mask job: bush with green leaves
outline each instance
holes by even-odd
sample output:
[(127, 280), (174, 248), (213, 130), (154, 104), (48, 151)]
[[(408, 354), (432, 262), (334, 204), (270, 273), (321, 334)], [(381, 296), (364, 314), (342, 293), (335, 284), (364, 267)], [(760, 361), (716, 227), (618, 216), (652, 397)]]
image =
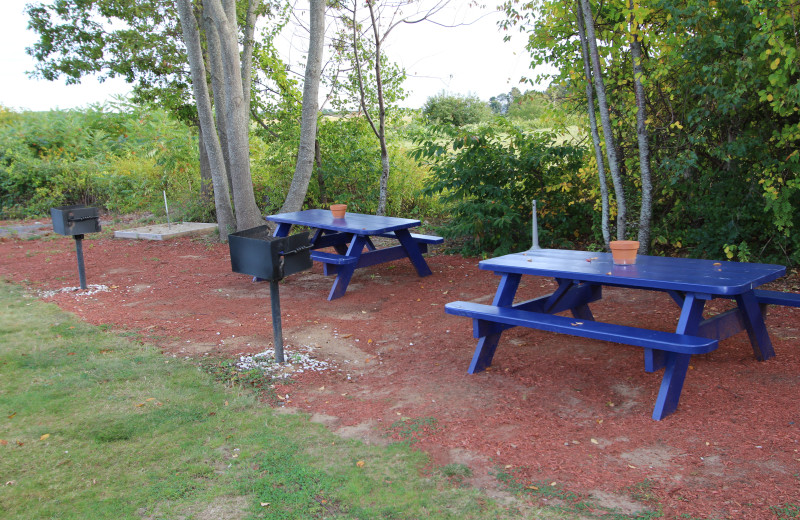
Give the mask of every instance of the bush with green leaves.
[(481, 123), (491, 117), (491, 110), (489, 104), (472, 95), (448, 94), (443, 91), (436, 95), (428, 98), (422, 109), (423, 115), (431, 122), (435, 124), (445, 124), (460, 127), (467, 125)]
[(591, 189), (578, 173), (583, 163), (585, 149), (572, 143), (556, 144), (556, 135), (547, 132), (525, 133), (504, 120), (490, 126), (483, 126), (472, 131), (454, 131), (441, 128), (425, 137), (418, 138), (413, 155), (417, 160), (430, 166), (431, 178), (424, 191), (426, 195), (441, 198), (448, 206), (450, 218), (439, 231), (458, 244), (457, 251), (467, 255), (499, 255), (527, 249), (531, 246), (532, 199), (540, 201), (538, 216), (540, 244), (545, 247), (576, 247), (576, 240), (585, 240), (592, 235), (592, 201), (587, 195)]
[[(318, 133), (320, 160), (315, 166), (304, 204), (308, 208), (324, 207), (332, 203), (346, 203), (349, 211), (372, 214), (377, 210), (381, 169), (379, 144), (364, 117), (325, 116), (320, 119)], [(435, 216), (439, 210), (437, 201), (424, 198), (420, 194), (427, 171), (407, 155), (405, 136), (392, 126), (389, 143), (390, 171), (387, 206), (387, 214), (418, 217)], [(253, 175), (257, 200), (268, 214), (279, 210), (288, 191), (293, 176), (297, 147), (296, 139), (277, 138), (268, 140), (253, 140), (253, 156), (260, 158), (253, 161)]]
[(130, 105), (116, 105), (113, 111), (102, 105), (80, 110), (11, 113), (5, 110), (0, 121), (0, 217), (15, 218), (46, 215), (53, 206), (78, 204), (99, 205), (116, 213), (163, 208), (163, 190), (171, 197), (180, 193), (196, 193), (200, 187), (196, 138), (187, 126), (176, 121), (163, 111), (144, 109)]
[[(329, 202), (346, 203), (352, 211), (374, 214), (377, 210), (379, 195), (379, 181), (381, 173), (380, 148), (377, 140), (364, 117), (345, 117), (341, 118), (327, 118), (322, 121), (318, 133), (321, 151), (321, 163), (315, 169), (315, 175), (320, 175), (323, 181), (326, 197)], [(402, 216), (429, 216), (436, 212), (436, 201), (425, 200), (420, 194), (427, 171), (421, 168), (407, 155), (402, 134), (402, 126), (398, 123), (391, 127), (388, 141), (390, 165), (387, 206), (387, 214)], [(319, 204), (320, 184), (312, 182), (309, 192), (315, 203)]]

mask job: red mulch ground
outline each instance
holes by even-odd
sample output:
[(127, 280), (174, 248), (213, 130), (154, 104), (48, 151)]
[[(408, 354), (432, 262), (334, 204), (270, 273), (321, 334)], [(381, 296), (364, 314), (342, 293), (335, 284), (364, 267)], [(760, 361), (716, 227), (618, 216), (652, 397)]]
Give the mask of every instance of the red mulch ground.
[[(662, 508), (665, 518), (719, 518), (752, 519), (782, 518), (774, 508), (800, 504), (799, 384), (800, 380), (800, 309), (772, 308), (767, 320), (777, 356), (766, 362), (757, 362), (745, 333), (724, 341), (716, 352), (694, 358), (678, 411), (661, 422), (650, 419), (661, 376), (644, 372), (641, 349), (529, 330), (505, 332), (491, 370), (474, 376), (466, 373), (475, 345), (470, 320), (444, 314), (443, 305), (452, 300), (490, 301), (499, 278), (477, 268), (478, 259), (434, 254), (427, 259), (434, 275), (420, 279), (406, 260), (358, 271), (344, 298), (327, 302), (331, 279), (323, 276), (319, 266), (289, 278), (280, 285), (287, 353), (300, 344), (317, 348), (315, 356), (336, 362), (338, 370), (298, 374), (276, 389), (288, 406), (307, 412), (339, 433), (384, 443), (397, 420), (434, 422), (419, 432), (416, 446), (430, 453), (434, 464), (463, 463), (474, 469), (473, 484), (491, 488), (497, 468), (514, 473), (521, 482), (536, 487), (551, 485), (629, 512), (639, 507)], [(89, 322), (137, 332), (169, 354), (194, 358), (259, 353), (272, 341), (268, 285), (231, 272), (227, 245), (194, 238), (161, 242), (112, 239), (107, 231), (84, 240), (87, 283), (108, 285), (109, 290), (91, 295), (60, 293), (45, 298)], [(0, 277), (42, 292), (78, 285), (74, 240), (53, 234), (40, 240), (0, 237)], [(665, 294), (610, 289), (593, 308), (598, 319), (670, 331), (678, 318), (678, 309)], [(521, 298), (544, 294), (554, 287), (548, 279), (530, 278), (520, 290)], [(796, 273), (777, 285), (799, 291)], [(545, 503), (547, 494), (533, 494), (531, 501)], [(723, 309), (728, 302), (713, 302), (711, 310)]]

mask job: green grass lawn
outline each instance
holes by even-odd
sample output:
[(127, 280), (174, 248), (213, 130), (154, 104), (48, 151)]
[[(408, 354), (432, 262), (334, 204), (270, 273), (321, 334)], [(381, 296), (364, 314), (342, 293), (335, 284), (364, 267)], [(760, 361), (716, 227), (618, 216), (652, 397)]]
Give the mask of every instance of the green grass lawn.
[(447, 518), (470, 519), (503, 518), (564, 518), (558, 512), (547, 512), (499, 504), (474, 489), (460, 487), (451, 467), (430, 469), (425, 455), (402, 443), (379, 447), (339, 438), (303, 415), (277, 414), (247, 389), (225, 387), (192, 363), (164, 357), (152, 347), (77, 321), (56, 307), (24, 295), (18, 287), (0, 281), (0, 519), (306, 519)]

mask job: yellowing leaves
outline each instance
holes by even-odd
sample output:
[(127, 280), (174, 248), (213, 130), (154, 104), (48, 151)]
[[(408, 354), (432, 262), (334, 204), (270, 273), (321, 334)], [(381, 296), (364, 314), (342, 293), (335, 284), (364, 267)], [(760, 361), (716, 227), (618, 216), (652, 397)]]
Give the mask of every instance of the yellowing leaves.
[(40, 436), (40, 441), (42, 441), (47, 440), (50, 436), (50, 434), (44, 434)]
[(777, 58), (771, 62), (770, 66), (771, 70), (776, 70), (779, 65), (781, 61), (781, 58), (779, 57)]
[[(145, 402), (135, 404), (136, 407), (141, 407), (145, 406), (148, 402), (152, 402), (155, 401), (156, 406), (162, 406), (162, 403), (157, 401), (156, 398), (150, 397), (145, 400)], [(227, 401), (226, 404), (227, 406)]]

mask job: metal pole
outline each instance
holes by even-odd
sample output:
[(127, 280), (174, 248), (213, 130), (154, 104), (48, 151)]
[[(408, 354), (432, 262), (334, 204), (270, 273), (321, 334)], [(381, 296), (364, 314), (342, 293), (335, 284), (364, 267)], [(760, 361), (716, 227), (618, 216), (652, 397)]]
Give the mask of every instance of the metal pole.
[(540, 249), (538, 238), (538, 232), (537, 209), (537, 201), (532, 199), (532, 245), (531, 249)]
[(84, 260), (83, 258), (82, 241), (84, 237), (83, 233), (82, 234), (74, 235), (76, 246), (76, 253), (78, 265), (79, 276), (80, 284), (80, 288), (84, 290), (87, 288), (85, 276)]
[(165, 190), (162, 190), (165, 206), (165, 210), (168, 221), (168, 229), (171, 229), (171, 224), (168, 207), (167, 200), (167, 198)]
[(275, 358), (276, 362), (281, 363), (285, 362), (283, 347), (280, 302), (278, 281), (273, 279), (274, 280), (270, 280), (270, 288), (271, 308), (273, 327), (273, 340), (275, 351)]

